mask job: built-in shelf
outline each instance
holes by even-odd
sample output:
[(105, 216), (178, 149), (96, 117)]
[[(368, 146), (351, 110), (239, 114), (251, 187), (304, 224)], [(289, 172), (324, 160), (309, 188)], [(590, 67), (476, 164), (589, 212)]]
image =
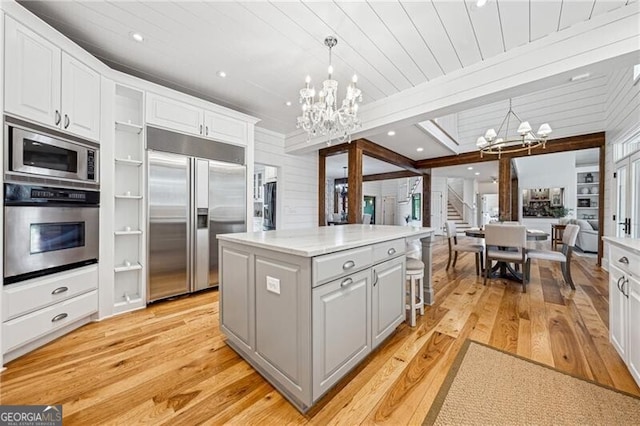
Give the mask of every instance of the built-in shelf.
[(119, 158), (115, 158), (115, 163), (128, 166), (139, 167), (144, 163), (142, 161), (138, 160)]
[(134, 263), (130, 265), (120, 265), (115, 267), (114, 270), (117, 273), (142, 269), (142, 265), (138, 263)]
[(143, 126), (138, 124), (127, 122), (117, 121), (115, 122), (116, 130), (132, 133), (137, 134), (139, 134), (143, 130)]
[(575, 209), (580, 210), (598, 210), (598, 207), (578, 207)]
[(140, 230), (134, 230), (126, 231), (122, 230), (124, 231), (116, 231), (113, 233), (117, 236), (130, 235), (138, 235), (142, 234), (142, 231)]
[(141, 195), (115, 195), (114, 197), (117, 199), (134, 199), (138, 200), (143, 198), (142, 197)]
[(587, 183), (583, 182), (579, 182), (578, 181), (577, 186), (590, 186), (597, 185), (600, 183), (598, 182), (591, 182)]
[(599, 196), (599, 194), (595, 193), (597, 194), (578, 194), (578, 198), (582, 197)]

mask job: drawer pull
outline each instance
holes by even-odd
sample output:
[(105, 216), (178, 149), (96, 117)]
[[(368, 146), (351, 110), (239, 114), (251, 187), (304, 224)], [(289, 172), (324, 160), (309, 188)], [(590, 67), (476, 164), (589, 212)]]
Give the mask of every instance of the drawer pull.
[(57, 322), (66, 318), (67, 318), (68, 314), (66, 313), (62, 313), (55, 316), (51, 319), (51, 322)]
[(346, 262), (342, 265), (343, 270), (348, 270), (354, 268), (356, 264), (355, 263), (353, 260), (350, 260)]
[(617, 261), (623, 264), (628, 265), (629, 263), (628, 257), (624, 256), (622, 257)]
[(623, 276), (621, 276), (617, 281), (617, 287), (620, 292), (623, 292), (621, 285), (624, 281), (625, 277)]
[(63, 293), (67, 291), (68, 291), (68, 287), (64, 286), (62, 287), (57, 288), (50, 293), (53, 295), (55, 295)]
[(389, 256), (394, 255), (396, 252), (395, 248), (390, 248), (387, 252)]
[(345, 278), (341, 283), (341, 287), (344, 287), (349, 285), (353, 283), (353, 279), (351, 278)]

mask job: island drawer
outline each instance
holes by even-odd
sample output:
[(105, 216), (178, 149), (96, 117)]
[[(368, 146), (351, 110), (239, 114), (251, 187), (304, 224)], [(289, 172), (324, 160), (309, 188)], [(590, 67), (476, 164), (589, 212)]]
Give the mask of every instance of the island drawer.
[(6, 321), (47, 306), (51, 305), (98, 288), (98, 272), (97, 265), (91, 265), (69, 271), (33, 279), (11, 285), (5, 286), (2, 304), (2, 320)]
[(640, 277), (640, 256), (635, 254), (630, 251), (611, 244), (610, 247), (610, 259), (611, 263), (623, 271), (631, 274), (637, 277)]
[(401, 254), (405, 252), (405, 239), (398, 239), (394, 240), (376, 244), (373, 247), (373, 263), (375, 264), (396, 257)]
[(366, 246), (315, 257), (312, 264), (313, 274), (313, 285), (314, 287), (322, 283), (356, 271), (369, 266), (372, 264), (372, 246)]

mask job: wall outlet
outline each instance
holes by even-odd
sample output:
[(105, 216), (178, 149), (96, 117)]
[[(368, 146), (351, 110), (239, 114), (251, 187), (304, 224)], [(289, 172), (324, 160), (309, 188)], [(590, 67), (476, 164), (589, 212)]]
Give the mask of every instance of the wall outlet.
[(267, 287), (267, 291), (277, 294), (280, 294), (280, 280), (276, 278), (267, 275), (266, 279)]

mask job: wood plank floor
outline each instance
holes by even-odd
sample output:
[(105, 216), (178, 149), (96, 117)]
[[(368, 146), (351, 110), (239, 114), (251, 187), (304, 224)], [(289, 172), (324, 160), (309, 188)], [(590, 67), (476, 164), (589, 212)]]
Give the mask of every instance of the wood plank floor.
[(577, 288), (574, 292), (562, 282), (558, 264), (542, 261), (532, 263), (532, 282), (524, 295), (519, 284), (494, 279), (485, 287), (475, 275), (474, 258), (469, 254), (461, 256), (455, 270), (446, 271), (446, 244), (438, 239), (434, 252), (435, 305), (428, 307), (414, 329), (404, 325), (306, 415), (302, 415), (226, 345), (218, 327), (218, 292), (210, 292), (154, 305), (147, 309), (88, 325), (10, 363), (0, 377), (0, 404), (63, 404), (64, 425), (133, 424), (335, 424), (385, 423), (390, 424), (421, 424), (463, 342), (468, 338), (547, 364), (563, 371), (638, 395), (640, 391), (608, 340), (608, 274), (595, 266), (595, 258), (575, 257), (573, 273)]

